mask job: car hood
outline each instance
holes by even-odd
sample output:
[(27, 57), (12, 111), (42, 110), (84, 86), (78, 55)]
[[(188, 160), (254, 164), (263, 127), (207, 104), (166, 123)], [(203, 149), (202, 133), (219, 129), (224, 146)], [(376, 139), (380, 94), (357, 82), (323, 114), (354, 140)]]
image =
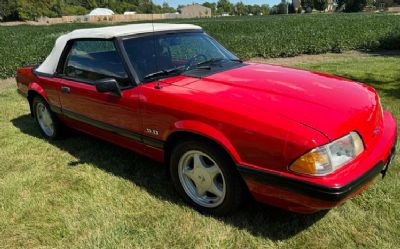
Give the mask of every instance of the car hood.
[(374, 89), (366, 85), (337, 77), (318, 73), (271, 65), (250, 63), (246, 66), (218, 73), (189, 83), (185, 82), (184, 87), (193, 89), (219, 97), (233, 100), (231, 108), (235, 108), (233, 103), (238, 102), (257, 108), (263, 108), (265, 115), (259, 119), (268, 118), (269, 112), (281, 115), (317, 130), (332, 140), (344, 135), (352, 130), (356, 130), (364, 136), (370, 136), (376, 129), (382, 116), (378, 98)]

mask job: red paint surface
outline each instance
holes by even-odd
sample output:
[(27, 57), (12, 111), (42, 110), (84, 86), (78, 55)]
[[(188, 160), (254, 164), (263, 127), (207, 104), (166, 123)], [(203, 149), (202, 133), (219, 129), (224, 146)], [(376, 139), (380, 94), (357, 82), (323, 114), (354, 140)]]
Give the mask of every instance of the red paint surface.
[[(201, 79), (182, 76), (165, 79), (159, 83), (153, 82), (140, 85), (123, 91), (123, 97), (113, 96), (107, 93), (98, 93), (93, 85), (73, 82), (61, 79), (32, 76), (31, 67), (18, 70), (18, 87), (23, 92), (30, 90), (36, 91), (53, 105), (72, 111), (102, 122), (137, 133), (166, 141), (171, 134), (182, 131), (195, 133), (212, 139), (223, 147), (232, 157), (235, 162), (249, 167), (331, 187), (342, 186), (358, 177), (371, 168), (380, 160), (386, 160), (396, 137), (396, 122), (389, 112), (382, 113), (376, 92), (372, 87), (345, 79), (323, 74), (264, 64), (252, 64), (212, 75)], [(345, 135), (352, 131), (358, 131), (365, 144), (365, 150), (358, 158), (338, 171), (323, 177), (313, 177), (297, 175), (288, 170), (288, 166), (297, 158), (308, 151)], [(340, 204), (338, 203), (322, 203), (311, 198), (248, 180), (247, 184), (252, 194), (257, 200), (299, 212), (311, 212)], [(64, 122), (78, 129), (133, 150), (159, 161), (163, 161), (163, 151), (64, 117)], [(71, 90), (70, 94), (61, 93), (60, 86), (69, 86)], [(145, 133), (147, 128), (159, 131), (159, 135)], [(160, 83), (161, 89), (155, 88)]]

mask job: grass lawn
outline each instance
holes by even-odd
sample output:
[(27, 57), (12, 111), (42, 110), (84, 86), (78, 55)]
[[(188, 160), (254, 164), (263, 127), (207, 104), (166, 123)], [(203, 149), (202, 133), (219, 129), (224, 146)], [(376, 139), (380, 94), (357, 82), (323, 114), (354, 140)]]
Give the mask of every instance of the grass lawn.
[[(27, 102), (17, 94), (14, 87), (8, 87), (0, 91), (0, 248), (212, 248), (397, 248), (400, 243), (400, 180), (399, 159), (397, 158), (383, 181), (379, 179), (363, 194), (330, 211), (311, 215), (298, 215), (259, 204), (252, 203), (232, 217), (221, 219), (201, 215), (184, 204), (175, 192), (161, 165), (126, 150), (91, 137), (75, 132), (64, 140), (50, 143), (43, 140), (29, 115)], [(379, 90), (384, 107), (400, 117), (400, 55), (373, 55), (363, 56), (356, 54), (352, 56), (320, 56), (318, 61), (293, 61), (293, 66), (336, 74), (371, 84)]]

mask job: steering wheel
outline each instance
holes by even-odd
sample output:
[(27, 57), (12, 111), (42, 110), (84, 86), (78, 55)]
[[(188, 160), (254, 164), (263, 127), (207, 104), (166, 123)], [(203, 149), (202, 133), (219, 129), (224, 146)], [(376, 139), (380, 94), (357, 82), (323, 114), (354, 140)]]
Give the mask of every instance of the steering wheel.
[(207, 56), (203, 54), (199, 54), (195, 56), (188, 60), (189, 61), (185, 64), (185, 68), (188, 69), (195, 64), (194, 63), (194, 62), (201, 58), (202, 58), (204, 62), (205, 61), (207, 60)]

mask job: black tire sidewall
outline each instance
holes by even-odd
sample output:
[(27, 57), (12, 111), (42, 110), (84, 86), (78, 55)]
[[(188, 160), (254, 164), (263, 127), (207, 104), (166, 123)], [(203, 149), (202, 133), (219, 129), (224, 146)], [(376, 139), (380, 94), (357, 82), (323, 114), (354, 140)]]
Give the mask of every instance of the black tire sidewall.
[[(243, 189), (242, 180), (236, 170), (232, 161), (219, 147), (205, 141), (186, 141), (178, 144), (173, 150), (170, 159), (170, 172), (173, 183), (178, 192), (189, 204), (202, 213), (220, 216), (224, 216), (230, 214), (239, 208), (243, 199)], [(198, 150), (210, 156), (218, 165), (222, 172), (225, 182), (226, 192), (224, 200), (219, 206), (211, 208), (201, 206), (192, 200), (186, 193), (179, 179), (178, 166), (180, 158), (189, 150)]]

